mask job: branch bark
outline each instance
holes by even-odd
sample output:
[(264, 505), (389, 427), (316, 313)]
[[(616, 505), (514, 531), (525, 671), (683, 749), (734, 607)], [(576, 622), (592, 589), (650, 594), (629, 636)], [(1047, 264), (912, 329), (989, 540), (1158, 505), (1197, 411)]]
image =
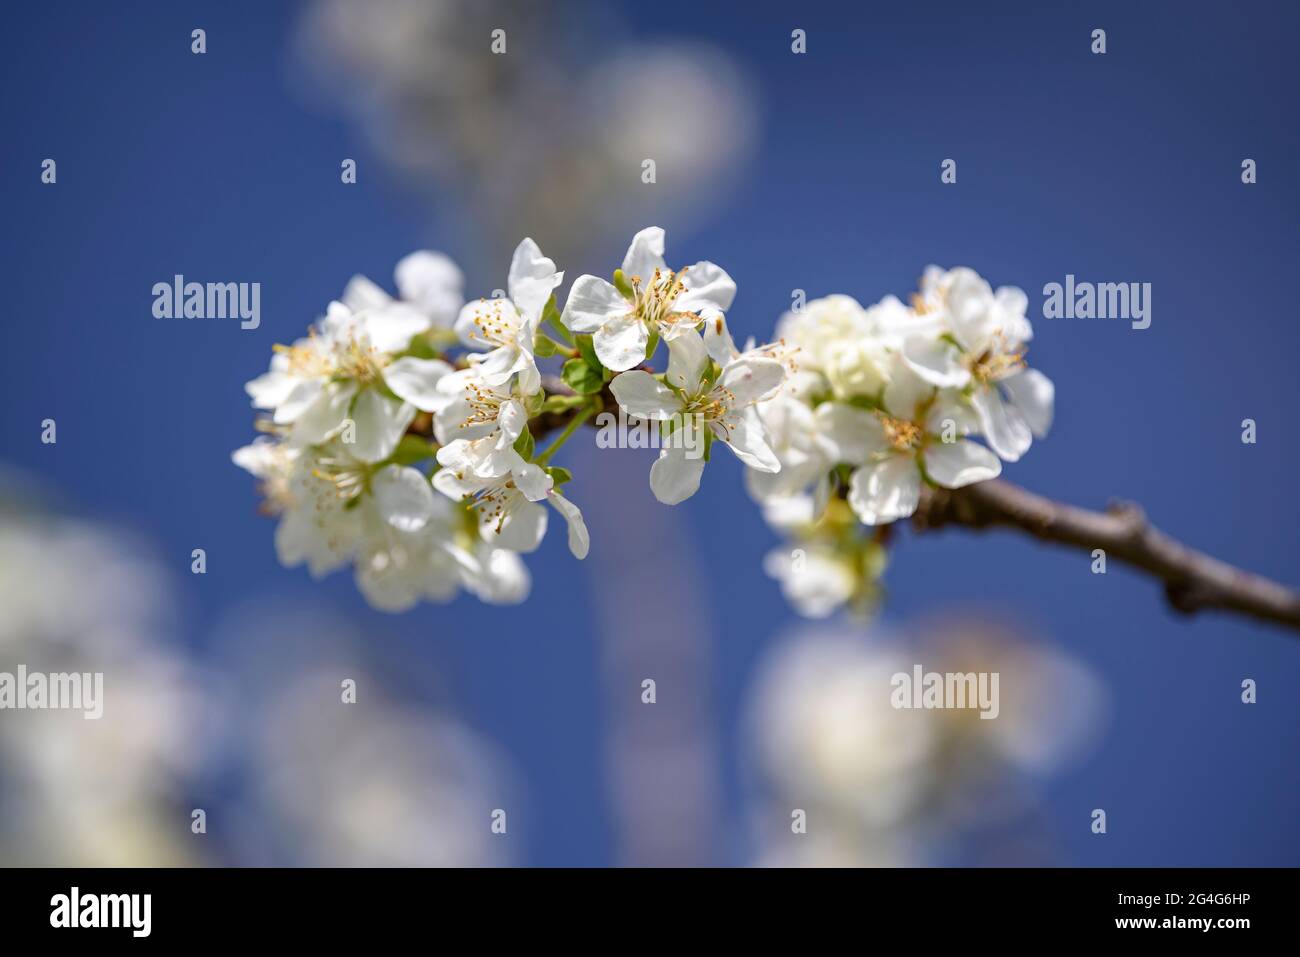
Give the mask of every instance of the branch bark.
[(1016, 529), (1044, 541), (1088, 550), (1103, 549), (1108, 560), (1116, 559), (1161, 580), (1169, 605), (1184, 615), (1217, 608), (1300, 631), (1300, 592), (1192, 549), (1150, 525), (1141, 507), (1130, 503), (1114, 503), (1101, 513), (1059, 503), (1002, 480), (990, 480), (956, 490), (926, 488), (912, 526), (920, 531), (954, 525), (979, 530), (996, 527)]
[[(1208, 610), (1228, 611), (1300, 631), (1300, 592), (1197, 551), (1150, 525), (1141, 507), (1131, 503), (1112, 503), (1105, 512), (1096, 512), (1057, 502), (997, 478), (955, 490), (926, 487), (911, 524), (919, 532), (953, 525), (978, 530), (1000, 527), (1017, 530), (1047, 542), (1085, 550), (1104, 549), (1108, 561), (1116, 559), (1161, 581), (1168, 604), (1179, 613), (1189, 615)], [(566, 425), (574, 413), (567, 411), (536, 417), (530, 425), (537, 438)], [(548, 394), (574, 394), (559, 378), (546, 377), (543, 385)], [(601, 396), (607, 408), (617, 408), (607, 384)]]

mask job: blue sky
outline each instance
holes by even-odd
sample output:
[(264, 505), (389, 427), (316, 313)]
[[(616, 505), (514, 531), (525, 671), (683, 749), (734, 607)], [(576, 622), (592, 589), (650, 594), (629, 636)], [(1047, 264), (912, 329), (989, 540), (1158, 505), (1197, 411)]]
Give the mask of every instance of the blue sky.
[[(1293, 413), (1297, 333), (1292, 296), (1300, 198), (1293, 42), (1300, 14), (1291, 4), (1003, 4), (994, 12), (823, 4), (746, 4), (743, 13), (669, 0), (649, 23), (628, 6), (637, 39), (700, 37), (729, 51), (751, 75), (759, 95), (760, 147), (707, 224), (669, 237), (674, 260), (721, 262), (741, 289), (731, 321), (738, 336), (767, 334), (795, 288), (872, 300), (910, 291), (925, 264), (971, 265), (997, 284), (1021, 285), (1039, 317), (1044, 283), (1079, 280), (1152, 283), (1152, 324), (1037, 319), (1032, 359), (1058, 386), (1054, 432), (1004, 475), (1041, 493), (1096, 508), (1115, 496), (1140, 502), (1162, 528), (1222, 558), (1285, 581), (1300, 582)], [(614, 858), (603, 780), (604, 704), (591, 602), (602, 564), (627, 558), (596, 526), (587, 566), (575, 570), (556, 534), (532, 562), (536, 596), (523, 608), (485, 608), (468, 599), (391, 618), (368, 610), (344, 575), (313, 586), (302, 571), (280, 569), (248, 478), (229, 464), (229, 452), (252, 436), (242, 383), (265, 367), (271, 343), (297, 336), (355, 271), (387, 282), (396, 259), (422, 245), (469, 256), (457, 223), (432, 213), (395, 179), (379, 174), (340, 189), (338, 157), (377, 164), (361, 133), (339, 113), (307, 109), (285, 81), (292, 9), (246, 3), (183, 6), (14, 5), (1, 35), (0, 250), (9, 295), (4, 358), (3, 462), (26, 470), (68, 510), (136, 528), (183, 574), (193, 547), (207, 548), (209, 574), (185, 578), (185, 642), (204, 654), (217, 621), (242, 600), (275, 594), (327, 603), (358, 621), (381, 658), (435, 672), (468, 722), (501, 744), (527, 779), (535, 800), (526, 863), (603, 864)], [(887, 619), (904, 621), (945, 606), (994, 606), (1049, 636), (1104, 677), (1114, 705), (1110, 727), (1092, 756), (1046, 788), (1045, 814), (1064, 861), (1090, 865), (1299, 864), (1300, 641), (1236, 618), (1176, 618), (1152, 582), (1118, 568), (1093, 577), (1086, 556), (1003, 534), (950, 533), (899, 542), (888, 575)], [(728, 805), (740, 802), (740, 712), (758, 658), (795, 619), (758, 564), (775, 539), (741, 493), (739, 467), (724, 456), (709, 467), (702, 492), (683, 507), (682, 546), (708, 577), (712, 705)], [(174, 275), (262, 282), (262, 327), (154, 321), (150, 288)], [(565, 269), (606, 274), (624, 252), (621, 242)], [(472, 289), (499, 284), (505, 265), (466, 263)], [(1098, 840), (1085, 827), (1090, 808), (1107, 807), (1111, 833)], [(578, 492), (599, 482), (598, 462), (581, 452)], [(211, 52), (192, 57), (188, 31), (202, 21)], [(42, 158), (58, 158), (58, 186), (38, 182)], [(58, 446), (40, 445), (39, 422), (58, 419)], [(1259, 681), (1259, 704), (1238, 703), (1242, 678)], [(628, 489), (629, 507), (652, 508), (648, 486)], [(788, 52), (793, 27), (808, 31), (807, 55)], [(1093, 27), (1107, 29), (1108, 53), (1088, 52)], [(957, 159), (958, 184), (940, 184), (939, 163)], [(1256, 159), (1259, 183), (1242, 185), (1239, 163)], [(1258, 444), (1241, 444), (1240, 421), (1257, 420)]]

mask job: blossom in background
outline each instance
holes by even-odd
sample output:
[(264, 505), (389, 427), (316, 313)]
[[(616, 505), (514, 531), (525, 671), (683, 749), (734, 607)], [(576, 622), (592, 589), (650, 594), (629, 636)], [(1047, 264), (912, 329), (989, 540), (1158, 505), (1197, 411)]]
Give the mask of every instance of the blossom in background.
[[(318, 92), (321, 107), (349, 115), (380, 161), (440, 215), (466, 224), (466, 242), (478, 242), (490, 256), (511, 248), (524, 231), (540, 239), (557, 261), (573, 261), (631, 233), (651, 215), (688, 227), (703, 222), (733, 188), (754, 152), (758, 113), (754, 86), (728, 50), (676, 30), (645, 40), (635, 20), (593, 0), (576, 0), (560, 18), (541, 6), (502, 0), (316, 0), (303, 5), (296, 37), (297, 59), (313, 82), (300, 85), (303, 93)], [(627, 187), (646, 157), (655, 157), (661, 173), (653, 189)], [(508, 26), (509, 55), (487, 56), (484, 36)]]
[(0, 475), (0, 630), (0, 672), (13, 674), (21, 664), (32, 674), (103, 674), (100, 717), (88, 721), (81, 710), (5, 709), (0, 720), (0, 866), (135, 867), (192, 866), (215, 862), (212, 847), (190, 835), (188, 826), (194, 783), (223, 744), (223, 727), (216, 717), (215, 687), (174, 636), (178, 622), (169, 568), (125, 529), (46, 512), (6, 475)]
[[(360, 275), (354, 276), (344, 291), (342, 301), (355, 312), (371, 311), (385, 316), (396, 338), (381, 344), (380, 348), (401, 348), (411, 337), (434, 327), (449, 329), (464, 302), (464, 277), (459, 267), (447, 255), (422, 249), (405, 257), (395, 266), (394, 277), (399, 295), (396, 299), (369, 279)], [(400, 332), (405, 332), (405, 338), (399, 338)]]
[(592, 334), (595, 351), (603, 365), (614, 372), (628, 371), (647, 358), (647, 349), (652, 335), (668, 341), (697, 329), (702, 321), (721, 316), (732, 305), (737, 287), (725, 271), (711, 262), (702, 261), (677, 271), (669, 270), (664, 259), (664, 229), (652, 226), (636, 233), (627, 251), (620, 272), (623, 288), (593, 275), (582, 275), (573, 283), (562, 316), (563, 324), (574, 334)]
[[(765, 654), (749, 696), (747, 728), (749, 761), (754, 772), (754, 857), (759, 863), (784, 866), (915, 866), (932, 862), (931, 851), (1009, 819), (1026, 830), (1033, 828), (1034, 779), (1046, 777), (1086, 752), (1105, 716), (1105, 697), (1097, 678), (1085, 665), (1042, 640), (1026, 642), (1007, 625), (968, 614), (954, 619), (911, 624), (901, 635), (820, 624), (803, 627)], [(999, 674), (1000, 711), (996, 720), (981, 720), (977, 707), (922, 711), (896, 708), (890, 699), (894, 675), (910, 673), (918, 662), (928, 671)], [(810, 825), (806, 834), (791, 834), (789, 808), (805, 809)]]

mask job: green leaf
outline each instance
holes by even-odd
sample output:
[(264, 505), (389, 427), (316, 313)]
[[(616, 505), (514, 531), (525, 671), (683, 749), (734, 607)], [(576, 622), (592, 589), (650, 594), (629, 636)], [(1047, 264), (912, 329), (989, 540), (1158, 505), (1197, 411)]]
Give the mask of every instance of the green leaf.
[(591, 335), (580, 335), (576, 337), (576, 344), (580, 352), (582, 357), (590, 367), (598, 373), (603, 372), (603, 366), (599, 358), (594, 349), (593, 339)]
[(562, 379), (568, 386), (581, 395), (587, 395), (598, 393), (604, 384), (604, 379), (599, 368), (593, 368), (585, 359), (575, 358), (566, 362), (562, 370)]
[(557, 488), (566, 483), (572, 480), (572, 474), (568, 469), (561, 467), (550, 467), (545, 470), (553, 477), (554, 485)]
[(435, 455), (435, 450), (426, 439), (413, 435), (403, 435), (389, 459), (393, 464), (408, 465), (431, 458)]
[(534, 352), (536, 357), (541, 358), (546, 358), (555, 355), (557, 351), (557, 344), (544, 334), (539, 333), (535, 336), (534, 343)]
[(514, 449), (527, 461), (531, 461), (535, 447), (535, 441), (531, 431), (526, 427), (514, 444)]

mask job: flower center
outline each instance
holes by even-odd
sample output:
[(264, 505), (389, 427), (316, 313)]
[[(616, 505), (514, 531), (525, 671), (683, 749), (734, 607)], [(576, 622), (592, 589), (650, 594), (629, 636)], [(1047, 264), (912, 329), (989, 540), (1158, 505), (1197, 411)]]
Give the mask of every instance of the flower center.
[(516, 343), (518, 329), (514, 318), (506, 313), (505, 306), (506, 300), (498, 299), (480, 299), (478, 307), (475, 311), (473, 321), (476, 330), (470, 334), (469, 339), (480, 341), (494, 347), (509, 346)]
[(474, 382), (466, 384), (465, 398), (470, 408), (470, 415), (460, 424), (460, 429), (485, 424), (495, 424), (499, 418), (501, 406), (512, 398), (491, 388), (485, 388)]
[(351, 459), (323, 456), (318, 458), (312, 471), (313, 476), (331, 485), (337, 498), (346, 501), (357, 497), (364, 489), (369, 477), (369, 470), (366, 465)]
[(681, 273), (656, 268), (649, 282), (644, 285), (640, 276), (629, 277), (634, 291), (633, 312), (651, 329), (657, 328), (662, 332), (680, 322), (687, 322), (693, 325), (699, 323), (699, 317), (693, 314), (673, 311), (673, 305), (680, 294), (687, 291)]
[(494, 522), (494, 530), (497, 534), (501, 533), (504, 523), (514, 509), (524, 498), (517, 490), (513, 481), (508, 479), (502, 482), (487, 486), (470, 496), (470, 507), (479, 513), (481, 521), (485, 523)]
[(1026, 365), (1024, 358), (1026, 350), (1022, 348), (1017, 350), (1007, 350), (999, 337), (999, 341), (978, 356), (968, 356), (965, 362), (973, 379), (982, 385), (990, 385), (1021, 371)]
[(897, 452), (910, 452), (919, 449), (922, 445), (925, 433), (923, 428), (917, 424), (908, 420), (895, 418), (882, 413), (877, 413), (886, 440)]
[(363, 386), (375, 383), (381, 380), (385, 360), (377, 350), (367, 342), (351, 337), (346, 344), (336, 349), (335, 360), (337, 374), (356, 381)]

